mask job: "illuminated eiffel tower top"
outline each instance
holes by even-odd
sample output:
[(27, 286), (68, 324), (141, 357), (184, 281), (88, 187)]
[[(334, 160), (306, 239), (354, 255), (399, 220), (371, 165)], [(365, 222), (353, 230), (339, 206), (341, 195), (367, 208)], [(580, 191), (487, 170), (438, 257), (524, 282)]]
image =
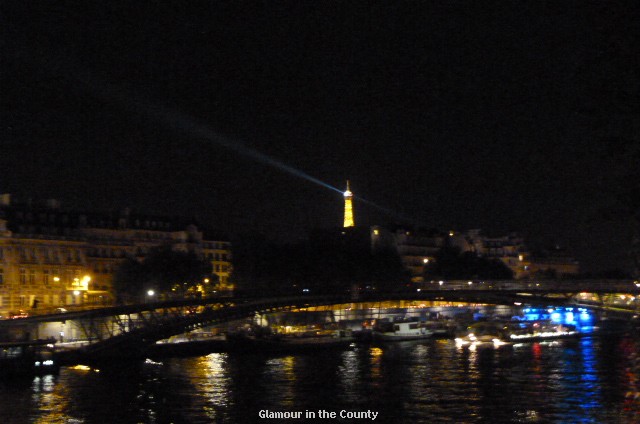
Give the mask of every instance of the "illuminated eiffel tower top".
[(350, 190), (349, 180), (347, 180), (347, 188), (343, 195), (345, 200), (344, 215), (344, 227), (354, 227), (355, 225), (353, 214), (353, 207), (352, 202), (353, 194)]

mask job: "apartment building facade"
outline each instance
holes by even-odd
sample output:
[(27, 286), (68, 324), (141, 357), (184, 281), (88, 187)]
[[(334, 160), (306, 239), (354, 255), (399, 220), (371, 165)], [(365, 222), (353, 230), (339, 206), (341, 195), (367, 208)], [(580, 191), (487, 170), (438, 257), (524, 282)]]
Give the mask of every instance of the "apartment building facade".
[(210, 234), (200, 229), (191, 221), (180, 218), (133, 214), (128, 210), (110, 213), (64, 210), (56, 200), (41, 202), (12, 202), (11, 195), (3, 194), (0, 198), (0, 316), (36, 309), (45, 310), (90, 303), (108, 305), (114, 302), (112, 280), (121, 263), (130, 257), (141, 261), (155, 247), (168, 246), (177, 251), (193, 252), (200, 258), (210, 261), (220, 290), (233, 290), (230, 280), (232, 269), (231, 243), (224, 237), (208, 238)]

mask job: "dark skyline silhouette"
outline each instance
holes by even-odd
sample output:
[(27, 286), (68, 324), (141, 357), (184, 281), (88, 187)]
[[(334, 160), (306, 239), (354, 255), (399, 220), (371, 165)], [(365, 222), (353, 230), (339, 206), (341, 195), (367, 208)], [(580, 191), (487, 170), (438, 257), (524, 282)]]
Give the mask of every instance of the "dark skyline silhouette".
[(56, 4), (29, 5), (7, 1), (0, 6), (2, 29), (0, 191), (36, 198), (59, 198), (65, 205), (80, 208), (115, 209), (127, 207), (147, 212), (196, 216), (203, 222), (233, 234), (253, 230), (284, 240), (303, 238), (309, 229), (341, 225), (342, 195), (318, 182), (343, 190), (348, 178), (355, 196), (356, 224), (369, 225), (401, 220), (444, 230), (482, 228), (493, 233), (520, 232), (537, 244), (560, 244), (573, 252), (587, 270), (625, 267), (631, 234), (624, 220), (616, 218), (615, 191), (628, 149), (638, 144), (638, 59), (635, 33), (640, 11), (636, 2), (455, 2), (204, 2), (63, 7)]

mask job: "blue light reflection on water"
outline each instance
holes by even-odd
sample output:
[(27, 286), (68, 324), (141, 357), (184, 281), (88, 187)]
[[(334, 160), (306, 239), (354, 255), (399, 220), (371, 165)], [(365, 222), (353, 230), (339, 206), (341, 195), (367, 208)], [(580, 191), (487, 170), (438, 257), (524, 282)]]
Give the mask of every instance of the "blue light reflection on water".
[(587, 308), (571, 307), (537, 308), (531, 307), (523, 308), (523, 313), (522, 320), (527, 321), (550, 320), (556, 323), (563, 324), (573, 325), (580, 329), (586, 330), (590, 328), (594, 325), (595, 319), (594, 315)]
[(216, 422), (233, 423), (258, 422), (258, 411), (265, 408), (272, 411), (373, 410), (381, 414), (375, 422), (441, 422), (445, 423), (558, 422), (637, 423), (640, 403), (629, 398), (640, 375), (633, 359), (640, 353), (640, 343), (634, 339), (585, 337), (578, 340), (520, 344), (509, 347), (478, 349), (457, 348), (451, 340), (406, 342), (383, 346), (361, 345), (349, 351), (273, 357), (257, 355), (215, 354), (196, 358), (172, 359), (157, 363), (138, 364), (119, 371), (104, 369), (99, 372), (64, 368), (58, 376), (40, 377), (24, 384), (0, 384), (0, 422), (7, 423), (119, 423), (195, 423)]

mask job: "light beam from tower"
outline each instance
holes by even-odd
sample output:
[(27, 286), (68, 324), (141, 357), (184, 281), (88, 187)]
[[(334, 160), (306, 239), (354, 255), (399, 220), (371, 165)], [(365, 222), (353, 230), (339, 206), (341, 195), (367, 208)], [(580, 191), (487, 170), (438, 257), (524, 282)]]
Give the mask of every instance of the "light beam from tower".
[(344, 228), (350, 227), (354, 227), (355, 225), (353, 213), (353, 206), (352, 202), (353, 194), (350, 190), (349, 180), (347, 180), (347, 188), (343, 195), (345, 200), (344, 215)]

